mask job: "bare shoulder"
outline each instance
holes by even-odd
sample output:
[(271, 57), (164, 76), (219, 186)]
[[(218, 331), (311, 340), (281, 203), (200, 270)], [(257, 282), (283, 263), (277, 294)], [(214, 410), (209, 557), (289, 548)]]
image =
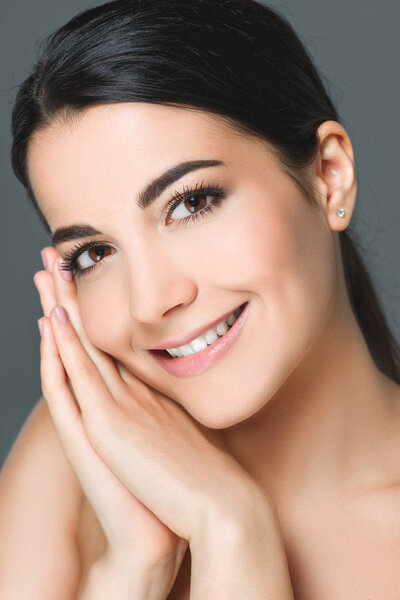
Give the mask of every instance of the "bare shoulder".
[(56, 597), (60, 600), (72, 600), (78, 582), (80, 567), (75, 538), (83, 497), (82, 489), (63, 451), (49, 413), (46, 401), (41, 397), (28, 416), (12, 447), (0, 473), (0, 586), (4, 599), (25, 598), (45, 600)]

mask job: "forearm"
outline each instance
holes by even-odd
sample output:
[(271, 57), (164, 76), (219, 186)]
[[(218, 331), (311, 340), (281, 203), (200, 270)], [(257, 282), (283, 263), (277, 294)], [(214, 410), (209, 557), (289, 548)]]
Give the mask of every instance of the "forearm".
[(191, 545), (192, 565), (190, 600), (253, 600), (294, 600), (294, 596), (283, 542), (276, 513), (267, 505), (265, 511), (244, 515), (241, 520), (229, 520), (222, 517), (206, 524)]

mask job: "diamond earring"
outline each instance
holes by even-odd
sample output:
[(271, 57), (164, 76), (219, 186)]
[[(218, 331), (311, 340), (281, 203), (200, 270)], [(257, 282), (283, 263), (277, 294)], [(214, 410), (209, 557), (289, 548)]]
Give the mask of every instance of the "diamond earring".
[(345, 209), (343, 208), (339, 208), (337, 211), (337, 215), (340, 217), (344, 217), (346, 213)]

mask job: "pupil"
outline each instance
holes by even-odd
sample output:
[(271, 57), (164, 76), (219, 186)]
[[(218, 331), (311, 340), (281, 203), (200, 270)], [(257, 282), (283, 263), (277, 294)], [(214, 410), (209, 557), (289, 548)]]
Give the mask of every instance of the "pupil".
[(105, 252), (105, 247), (104, 247), (98, 246), (100, 247), (94, 247), (90, 248), (89, 253), (89, 257), (90, 255), (91, 259), (97, 262), (104, 256)]
[(189, 200), (191, 206), (190, 207), (190, 211), (193, 212), (195, 211), (193, 210), (191, 210), (197, 208), (200, 202), (199, 199), (199, 197), (192, 196)]

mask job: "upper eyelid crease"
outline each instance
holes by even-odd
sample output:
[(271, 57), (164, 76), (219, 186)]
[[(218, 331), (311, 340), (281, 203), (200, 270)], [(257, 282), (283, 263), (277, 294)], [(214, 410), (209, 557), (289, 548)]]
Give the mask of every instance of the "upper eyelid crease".
[(137, 204), (141, 209), (145, 209), (168, 187), (173, 183), (188, 173), (197, 169), (221, 165), (226, 166), (224, 162), (220, 160), (213, 160), (208, 160), (186, 161), (169, 169), (163, 174), (152, 182), (138, 195)]
[[(197, 169), (218, 166), (227, 166), (222, 160), (209, 159), (207, 160), (200, 160), (186, 161), (178, 164), (172, 167), (145, 187), (138, 195), (136, 202), (139, 207), (143, 210), (152, 204), (167, 187), (188, 173)], [(95, 235), (102, 235), (102, 233), (89, 225), (80, 224), (69, 226), (56, 229), (52, 237), (52, 242), (55, 246), (65, 241), (69, 241)]]
[[(176, 192), (167, 205), (165, 212), (166, 216), (170, 215), (176, 207), (180, 205), (186, 198), (199, 194), (204, 196), (209, 195), (213, 196), (215, 200), (199, 211), (177, 220), (178, 223), (184, 224), (191, 220), (196, 221), (200, 216), (204, 217), (207, 212), (213, 212), (214, 207), (218, 206), (228, 193), (227, 188), (222, 187), (217, 183), (212, 183), (204, 184), (204, 180), (200, 185), (196, 183), (195, 187), (187, 186), (183, 192)], [(85, 268), (77, 268), (77, 259), (84, 253), (91, 248), (101, 246), (113, 247), (106, 241), (94, 240), (86, 241), (81, 240), (70, 250), (65, 252), (65, 256), (62, 258), (63, 264), (60, 268), (73, 272), (75, 276), (80, 276), (87, 273), (97, 266), (95, 264)]]

